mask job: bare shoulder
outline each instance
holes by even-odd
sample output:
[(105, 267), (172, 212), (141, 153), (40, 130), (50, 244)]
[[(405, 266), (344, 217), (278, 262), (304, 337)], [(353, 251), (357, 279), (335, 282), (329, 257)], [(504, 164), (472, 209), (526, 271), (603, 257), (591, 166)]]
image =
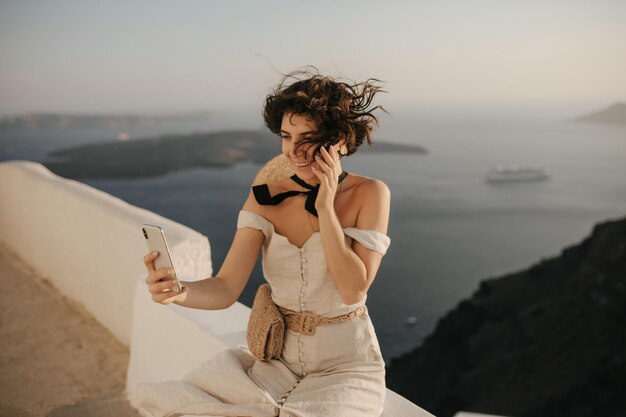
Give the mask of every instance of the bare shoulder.
[(374, 198), (379, 199), (390, 199), (390, 190), (386, 183), (381, 180), (365, 176), (354, 174), (350, 174), (353, 178), (353, 184), (355, 196), (364, 199)]
[(261, 210), (261, 206), (257, 201), (254, 195), (252, 187), (251, 188), (250, 186), (248, 195), (246, 199), (242, 208), (242, 210), (245, 210), (254, 212), (258, 214), (260, 214)]
[(376, 230), (382, 233), (386, 233), (388, 225), (390, 210), (390, 191), (386, 183), (381, 180), (364, 176), (354, 175), (354, 198), (358, 201), (359, 207), (356, 224), (356, 227), (365, 229)]

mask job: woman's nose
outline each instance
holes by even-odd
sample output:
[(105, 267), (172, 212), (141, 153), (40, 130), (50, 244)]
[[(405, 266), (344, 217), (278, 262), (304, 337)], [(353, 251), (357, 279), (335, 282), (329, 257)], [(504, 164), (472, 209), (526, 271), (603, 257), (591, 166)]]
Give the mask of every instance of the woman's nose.
[(290, 151), (291, 155), (295, 157), (302, 157), (305, 155), (306, 151), (304, 146), (296, 146), (295, 144), (291, 147)]

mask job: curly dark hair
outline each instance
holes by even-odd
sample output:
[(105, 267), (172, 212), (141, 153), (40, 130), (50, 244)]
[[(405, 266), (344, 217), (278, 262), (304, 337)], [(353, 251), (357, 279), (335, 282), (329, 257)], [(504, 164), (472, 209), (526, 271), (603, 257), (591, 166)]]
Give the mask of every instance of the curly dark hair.
[(316, 123), (317, 131), (310, 136), (298, 142), (297, 147), (310, 143), (314, 150), (313, 155), (319, 152), (321, 147), (337, 144), (344, 139), (347, 149), (347, 156), (353, 153), (366, 141), (372, 147), (372, 138), (373, 125), (379, 126), (378, 118), (372, 112), (377, 109), (389, 113), (381, 106), (370, 107), (377, 92), (385, 92), (376, 83), (383, 82), (372, 77), (361, 83), (349, 83), (337, 81), (330, 77), (321, 75), (315, 67), (311, 66), (285, 75), (280, 82), (266, 98), (263, 111), (265, 125), (274, 133), (280, 135), (282, 120), (284, 112), (309, 116)]

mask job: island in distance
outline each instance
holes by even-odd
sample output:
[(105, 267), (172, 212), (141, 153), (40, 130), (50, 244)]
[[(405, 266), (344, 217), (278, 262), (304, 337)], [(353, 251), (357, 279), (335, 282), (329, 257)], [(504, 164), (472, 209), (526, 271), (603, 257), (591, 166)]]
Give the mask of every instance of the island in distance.
[(598, 123), (609, 124), (626, 125), (626, 103), (619, 102), (613, 104), (606, 108), (601, 110), (577, 117), (575, 120), (576, 122), (591, 123)]
[[(111, 178), (155, 176), (195, 167), (228, 167), (240, 162), (250, 161), (260, 164), (264, 163), (280, 152), (279, 141), (277, 135), (255, 130), (234, 130), (228, 131), (182, 135), (170, 135), (151, 138), (122, 141), (98, 143), (65, 149), (49, 153), (50, 158), (43, 164), (55, 174), (70, 178)], [(426, 150), (420, 146), (382, 142), (375, 142), (373, 148), (365, 144), (359, 150), (359, 154), (366, 152), (383, 152), (425, 154)]]
[(7, 132), (44, 131), (42, 132), (63, 131), (71, 129), (97, 129), (101, 128), (124, 129), (130, 129), (138, 127), (165, 125), (169, 123), (202, 122), (212, 122), (222, 115), (207, 111), (196, 111), (198, 112), (178, 113), (150, 114), (93, 114), (37, 113), (25, 114), (0, 118), (0, 133)]

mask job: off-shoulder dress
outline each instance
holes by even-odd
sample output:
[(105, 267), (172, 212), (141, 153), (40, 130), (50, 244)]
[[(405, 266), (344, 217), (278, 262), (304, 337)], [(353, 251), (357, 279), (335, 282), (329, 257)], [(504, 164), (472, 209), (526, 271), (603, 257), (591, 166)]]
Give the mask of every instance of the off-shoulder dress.
[[(382, 413), (385, 396), (385, 367), (376, 335), (365, 306), (365, 313), (355, 318), (340, 323), (318, 326), (314, 335), (306, 335), (287, 329), (281, 358), (264, 362), (255, 360), (248, 350), (242, 347), (230, 348), (212, 358), (179, 381), (140, 384), (138, 389), (143, 409), (156, 417), (191, 414), (212, 416), (349, 417), (377, 417)], [(314, 232), (301, 248), (294, 245), (284, 236), (276, 232), (273, 224), (263, 216), (252, 211), (240, 210), (237, 227), (261, 230), (265, 236), (262, 265), (264, 277), (271, 286), (273, 300), (277, 305), (299, 312), (310, 311), (330, 318), (345, 314), (366, 303), (366, 297), (356, 304), (348, 305), (344, 304), (327, 267), (320, 232)], [(353, 239), (369, 249), (385, 254), (390, 243), (390, 237), (377, 231), (349, 227), (343, 229), (346, 241), (350, 246)], [(171, 397), (178, 395), (176, 402)]]

